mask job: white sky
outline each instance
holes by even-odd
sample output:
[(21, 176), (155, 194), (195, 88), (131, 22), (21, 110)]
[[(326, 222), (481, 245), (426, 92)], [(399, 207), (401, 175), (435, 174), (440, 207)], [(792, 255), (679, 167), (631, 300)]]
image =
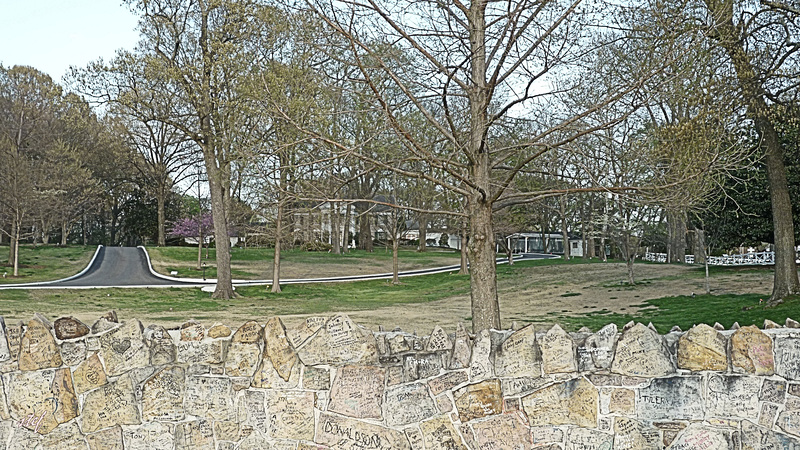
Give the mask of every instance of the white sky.
[(108, 60), (114, 56), (117, 49), (133, 49), (138, 41), (137, 18), (121, 0), (0, 0), (0, 62), (6, 67), (17, 65), (28, 65), (48, 74), (58, 83), (67, 72), (70, 66), (82, 67), (94, 60), (101, 58)]

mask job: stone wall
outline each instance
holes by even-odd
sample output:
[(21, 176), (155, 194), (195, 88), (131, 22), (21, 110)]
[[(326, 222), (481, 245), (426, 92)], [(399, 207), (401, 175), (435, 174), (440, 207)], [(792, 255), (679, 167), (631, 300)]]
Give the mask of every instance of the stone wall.
[(643, 324), (629, 324), (619, 333), (616, 326), (570, 334), (555, 326), (545, 332), (529, 326), (517, 330), (485, 331), (473, 337), (460, 326), (451, 334), (438, 327), (424, 338), (399, 331), (374, 332), (361, 328), (344, 315), (308, 319), (287, 329), (278, 317), (262, 323), (250, 321), (235, 329), (219, 324), (207, 328), (191, 320), (175, 331), (130, 320), (120, 324), (111, 312), (90, 327), (72, 318), (61, 318), (52, 323), (38, 314), (26, 324), (0, 324), (0, 448), (117, 449), (467, 449), (478, 450), (513, 449), (800, 449), (800, 329), (743, 327), (723, 332), (702, 324), (684, 333), (678, 330), (662, 336)]

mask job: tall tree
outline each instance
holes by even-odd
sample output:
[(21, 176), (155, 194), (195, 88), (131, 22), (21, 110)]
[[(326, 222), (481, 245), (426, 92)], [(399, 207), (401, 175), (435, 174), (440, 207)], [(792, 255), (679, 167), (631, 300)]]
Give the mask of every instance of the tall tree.
[[(382, 113), (402, 141), (402, 151), (392, 152), (391, 157), (372, 162), (405, 175), (428, 180), (467, 199), (464, 214), (469, 217), (469, 251), (473, 326), (475, 330), (500, 326), (495, 263), (495, 238), (492, 227), (492, 211), (541, 197), (549, 192), (514, 192), (510, 187), (516, 175), (535, 164), (538, 156), (608, 124), (599, 124), (594, 128), (580, 127), (581, 120), (629, 95), (653, 73), (660, 71), (659, 63), (640, 66), (637, 77), (610, 87), (605, 96), (583, 111), (569, 112), (555, 108), (563, 94), (579, 86), (581, 80), (568, 78), (610, 40), (620, 38), (608, 28), (592, 37), (592, 31), (609, 23), (602, 17), (615, 13), (602, 3), (595, 8), (584, 8), (580, 1), (546, 1), (518, 0), (502, 3), (484, 1), (444, 4), (437, 1), (397, 1), (368, 0), (364, 2), (332, 3), (307, 0), (308, 4), (328, 26), (348, 42), (349, 57), (360, 69), (362, 81), (373, 93), (373, 108)], [(422, 116), (437, 132), (438, 139), (446, 141), (445, 152), (435, 152), (431, 143), (422, 141), (408, 118)], [(527, 121), (528, 134), (512, 145), (498, 145), (493, 141), (514, 118)], [(395, 64), (392, 55), (381, 51), (389, 41), (409, 63)], [(425, 162), (425, 171), (404, 170), (399, 158)], [(386, 96), (385, 84), (392, 84), (402, 95), (396, 98)], [(360, 146), (341, 149), (352, 154), (360, 154)], [(429, 175), (438, 169), (448, 174), (446, 178)], [(557, 118), (546, 123), (547, 116)]]
[(792, 218), (792, 207), (784, 162), (784, 154), (776, 124), (781, 114), (785, 114), (787, 102), (796, 101), (800, 84), (800, 44), (796, 41), (800, 32), (800, 9), (791, 2), (742, 0), (703, 0), (699, 6), (705, 34), (724, 51), (738, 83), (738, 92), (741, 102), (758, 135), (758, 145), (763, 155), (769, 184), (775, 249), (775, 267), (773, 289), (769, 304), (779, 304), (786, 296), (800, 293), (800, 285), (795, 258), (795, 239)]
[[(254, 1), (160, 0), (147, 1), (129, 0), (129, 4), (140, 14), (140, 28), (142, 39), (136, 54), (120, 54), (113, 64), (128, 64), (146, 80), (163, 80), (156, 95), (174, 98), (168, 110), (154, 118), (173, 127), (188, 136), (201, 150), (208, 179), (215, 235), (218, 279), (213, 298), (231, 298), (235, 295), (231, 281), (229, 232), (232, 163), (238, 156), (238, 149), (252, 145), (250, 132), (257, 77), (263, 49), (272, 46), (268, 27), (271, 22), (269, 9)], [(123, 85), (118, 88), (140, 105), (154, 101), (151, 89), (137, 90), (137, 85)], [(114, 67), (100, 72), (112, 75), (115, 71)], [(117, 85), (118, 79), (109, 84)]]

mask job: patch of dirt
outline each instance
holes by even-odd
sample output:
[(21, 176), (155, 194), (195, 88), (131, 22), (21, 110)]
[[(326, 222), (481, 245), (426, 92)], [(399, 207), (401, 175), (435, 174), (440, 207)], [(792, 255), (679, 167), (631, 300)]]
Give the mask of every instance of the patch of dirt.
[[(550, 314), (574, 315), (603, 310), (618, 313), (636, 313), (646, 300), (672, 296), (705, 293), (704, 278), (698, 276), (692, 277), (688, 272), (697, 270), (687, 266), (674, 265), (636, 264), (634, 275), (638, 284), (632, 286), (626, 285), (627, 273), (626, 265), (619, 263), (598, 263), (593, 264), (548, 266), (527, 268), (510, 280), (499, 279), (498, 284), (502, 328), (510, 328), (515, 321), (521, 324), (530, 322), (547, 326), (555, 323)], [(355, 311), (347, 313), (357, 323), (377, 331), (379, 326), (389, 330), (398, 327), (405, 331), (428, 335), (435, 325), (455, 327), (461, 321), (469, 331), (471, 324), (470, 300), (467, 295), (422, 304), (386, 307), (371, 311)], [(735, 293), (739, 294), (772, 292), (772, 274), (765, 271), (718, 274), (711, 277), (711, 294)], [(289, 323), (295, 318), (286, 318)]]

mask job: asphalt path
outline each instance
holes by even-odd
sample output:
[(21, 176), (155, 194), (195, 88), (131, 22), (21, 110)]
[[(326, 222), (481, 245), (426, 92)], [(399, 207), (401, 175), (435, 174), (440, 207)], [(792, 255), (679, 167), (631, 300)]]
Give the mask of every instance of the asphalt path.
[[(122, 288), (141, 287), (198, 287), (213, 286), (217, 280), (210, 279), (205, 281), (196, 279), (168, 277), (154, 273), (147, 252), (143, 247), (110, 247), (100, 246), (88, 267), (76, 276), (56, 281), (8, 285), (0, 285), (0, 289), (70, 289), (118, 287)], [(392, 278), (391, 272), (378, 274), (321, 278), (291, 279), (280, 280), (282, 284), (290, 284), (359, 281)], [(451, 265), (442, 267), (401, 272), (398, 276), (405, 277), (440, 273), (458, 270), (460, 265)], [(234, 280), (234, 285), (243, 286), (271, 284), (272, 280)], [(552, 258), (558, 256), (541, 254), (525, 254), (514, 258), (515, 260)], [(497, 263), (506, 263), (506, 258), (500, 258)]]

